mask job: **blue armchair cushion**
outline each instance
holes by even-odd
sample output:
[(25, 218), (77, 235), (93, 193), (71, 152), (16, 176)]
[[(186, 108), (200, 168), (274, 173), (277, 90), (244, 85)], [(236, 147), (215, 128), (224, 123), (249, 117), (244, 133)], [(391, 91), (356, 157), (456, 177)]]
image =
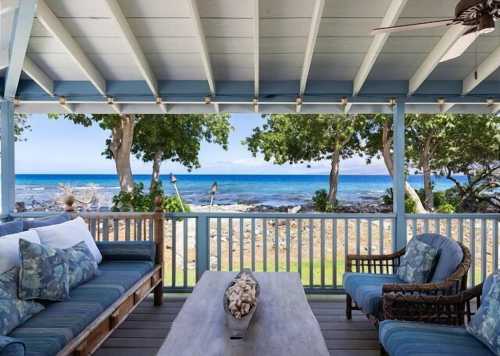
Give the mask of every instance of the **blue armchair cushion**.
[(343, 285), (345, 290), (362, 310), (366, 314), (370, 314), (376, 316), (380, 316), (382, 309), (382, 288), (384, 284), (404, 283), (395, 275), (372, 274), (366, 273), (355, 273), (350, 272), (344, 273), (343, 280)]
[(155, 262), (156, 246), (153, 241), (117, 241), (115, 242), (98, 242), (97, 245), (102, 255), (104, 260), (113, 261), (125, 260), (130, 261), (136, 260), (141, 261), (148, 261)]
[(483, 285), (482, 297), (481, 299), (482, 303), (476, 314), (472, 317), (471, 322), (468, 326), (467, 329), (471, 334), (490, 348), (493, 353), (500, 356), (500, 271), (489, 276)]
[(20, 340), (13, 338), (5, 336), (0, 336), (0, 356), (24, 356), (25, 354), (25, 344)]
[(61, 213), (61, 214), (53, 216), (46, 218), (30, 220), (25, 220), (24, 223), (24, 227), (23, 225), (24, 230), (29, 230), (29, 229), (42, 227), (59, 224), (66, 222), (72, 219), (72, 218), (71, 214), (67, 213)]
[(69, 273), (69, 285), (70, 289), (74, 288), (81, 284), (90, 280), (98, 274), (98, 265), (92, 253), (84, 240), (74, 246), (63, 250), (68, 263)]
[(471, 335), (462, 327), (447, 326), (427, 323), (423, 323), (389, 320), (384, 320), (379, 325), (379, 340), (389, 355), (394, 356), (473, 356), (495, 356), (486, 346)]
[(0, 224), (0, 237), (3, 236), (18, 233), (23, 231), (23, 222), (24, 221), (21, 220), (17, 221), (13, 221)]
[(405, 254), (401, 258), (400, 265), (397, 271), (397, 274), (400, 279), (408, 283), (425, 283), (430, 279), (433, 268), (435, 264), (438, 253), (438, 250), (433, 247), (432, 246), (417, 239), (411, 239), (407, 246)]
[(42, 305), (33, 301), (24, 301), (19, 299), (17, 295), (18, 287), (18, 280), (19, 268), (15, 267), (0, 275), (0, 335), (5, 335), (34, 315), (45, 309)]
[(19, 243), (20, 248), (21, 264), (19, 279), (19, 289), (18, 293), (20, 298), (26, 300), (35, 299), (39, 299), (51, 301), (62, 301), (69, 297), (70, 282), (69, 275), (69, 264), (64, 250), (53, 248), (21, 239)]
[(430, 281), (433, 282), (441, 282), (447, 279), (457, 268), (463, 259), (463, 253), (462, 249), (458, 243), (450, 238), (437, 234), (427, 233), (416, 236), (417, 239), (432, 246), (438, 250), (439, 256)]

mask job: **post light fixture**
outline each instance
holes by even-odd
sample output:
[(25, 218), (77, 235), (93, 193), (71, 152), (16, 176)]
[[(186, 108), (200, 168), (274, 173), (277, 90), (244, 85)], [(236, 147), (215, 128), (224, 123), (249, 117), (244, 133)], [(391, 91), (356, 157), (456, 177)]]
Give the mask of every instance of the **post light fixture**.
[(177, 185), (177, 180), (176, 176), (172, 173), (170, 175), (170, 181), (173, 186), (176, 193), (176, 195), (180, 204), (182, 212), (185, 212), (185, 210), (182, 199), (179, 192)]
[(397, 104), (396, 99), (397, 98), (391, 98), (389, 99), (389, 103), (388, 105), (392, 108)]
[(205, 96), (204, 99), (204, 103), (206, 104), (210, 104), (212, 102), (212, 98), (209, 96)]
[(213, 205), (214, 199), (217, 192), (218, 188), (217, 182), (214, 182), (211, 186), (209, 194), (210, 196), (210, 200), (209, 211), (210, 211)]
[(349, 104), (348, 99), (347, 97), (342, 97), (341, 100), (341, 104), (344, 108), (345, 107)]

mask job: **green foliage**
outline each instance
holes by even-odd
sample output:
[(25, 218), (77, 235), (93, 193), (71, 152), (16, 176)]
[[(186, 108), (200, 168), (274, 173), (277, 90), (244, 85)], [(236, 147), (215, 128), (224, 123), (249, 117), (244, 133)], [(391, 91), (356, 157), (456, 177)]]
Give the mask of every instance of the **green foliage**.
[(132, 153), (138, 158), (146, 162), (154, 161), (156, 158), (160, 161), (170, 160), (174, 162), (178, 162), (183, 165), (189, 170), (200, 167), (199, 154), (202, 140), (203, 141), (220, 145), (227, 151), (228, 140), (229, 134), (232, 128), (229, 122), (229, 115), (225, 114), (216, 115), (190, 114), (184, 115), (144, 115), (137, 121), (134, 131), (134, 140), (132, 146)]
[(444, 203), (444, 204), (439, 205), (437, 209), (435, 210), (439, 213), (444, 213), (451, 214), (455, 212), (455, 208), (452, 204), (448, 203)]
[[(151, 212), (155, 210), (155, 200), (158, 196), (162, 198), (162, 207), (165, 212), (182, 212), (181, 204), (177, 196), (173, 196), (169, 197), (164, 194), (161, 184), (157, 184), (153, 189), (148, 192), (144, 192), (144, 185), (141, 183), (137, 183), (131, 192), (124, 192), (122, 191), (113, 197), (113, 204), (112, 211), (129, 212)], [(190, 211), (189, 205), (183, 201), (184, 210), (186, 213)]]
[(321, 212), (334, 212), (335, 210), (335, 206), (329, 202), (328, 198), (328, 194), (326, 190), (325, 189), (321, 189), (316, 191), (312, 199), (314, 207), (315, 210)]
[[(416, 213), (416, 202), (411, 199), (410, 199), (408, 195), (405, 195), (405, 212), (410, 214), (415, 213)], [(392, 205), (393, 203), (393, 190), (392, 188), (388, 188), (382, 197), (383, 203), (386, 205)]]

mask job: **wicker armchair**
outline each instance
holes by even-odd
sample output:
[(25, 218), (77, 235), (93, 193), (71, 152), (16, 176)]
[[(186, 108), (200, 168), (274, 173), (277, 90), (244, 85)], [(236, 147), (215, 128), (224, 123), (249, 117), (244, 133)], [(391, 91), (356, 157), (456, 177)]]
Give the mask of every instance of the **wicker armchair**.
[(384, 295), (383, 303), (384, 319), (389, 320), (397, 320), (426, 322), (436, 324), (442, 324), (459, 326), (464, 325), (465, 320), (470, 321), (471, 317), (479, 307), (481, 302), (481, 296), (483, 284), (481, 284), (453, 295), (403, 295), (395, 293), (389, 293)]
[[(470, 251), (463, 244), (459, 243), (463, 253), (463, 257), (461, 262), (453, 273), (444, 281), (437, 283), (428, 283), (418, 284), (398, 283), (384, 284), (382, 288), (382, 298), (384, 299), (387, 294), (391, 294), (391, 301), (394, 301), (392, 305), (397, 305), (396, 302), (410, 296), (416, 297), (420, 295), (440, 296), (457, 294), (465, 289), (467, 284), (467, 275), (471, 262), (471, 258)], [(395, 253), (386, 255), (373, 255), (369, 256), (361, 255), (348, 255), (346, 259), (345, 271), (347, 272), (379, 274), (384, 275), (394, 275), (399, 267), (401, 258), (405, 252), (405, 248)], [(352, 310), (359, 310), (361, 309), (349, 293), (346, 293), (346, 316), (349, 321), (352, 317)], [(384, 317), (382, 312), (382, 315), (367, 315), (376, 321)]]

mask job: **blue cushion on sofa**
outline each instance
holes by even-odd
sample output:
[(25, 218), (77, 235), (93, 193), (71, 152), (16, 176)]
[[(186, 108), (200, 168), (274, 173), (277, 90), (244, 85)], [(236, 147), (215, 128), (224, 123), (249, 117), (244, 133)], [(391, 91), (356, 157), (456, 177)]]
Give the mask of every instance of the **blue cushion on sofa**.
[(23, 342), (19, 340), (9, 337), (4, 336), (0, 336), (0, 356), (24, 356), (25, 354), (25, 346)]
[(447, 279), (457, 268), (462, 261), (463, 257), (463, 251), (458, 243), (450, 238), (437, 234), (427, 233), (425, 234), (417, 235), (416, 238), (421, 241), (437, 249), (439, 255), (438, 260), (431, 279), (431, 282), (441, 282)]
[(13, 221), (0, 224), (0, 237), (3, 236), (18, 233), (23, 231), (23, 222), (24, 221), (21, 220), (17, 221)]
[(379, 325), (379, 340), (389, 355), (394, 356), (404, 355), (407, 356), (462, 356), (494, 356), (494, 354), (484, 345), (465, 330), (465, 328), (432, 324), (391, 320), (384, 320)]
[(46, 309), (13, 331), (9, 336), (14, 337), (24, 342), (26, 346), (26, 356), (52, 356), (56, 354), (71, 340), (113, 303), (117, 300), (142, 277), (153, 269), (153, 263), (145, 261), (124, 261), (108, 262), (104, 261), (99, 267), (99, 275), (93, 279), (79, 286), (71, 291), (71, 298), (65, 301), (48, 304)]
[(357, 304), (365, 314), (369, 314), (377, 316), (381, 313), (382, 307), (382, 288), (384, 284), (405, 283), (395, 275), (370, 274), (368, 273), (353, 273), (349, 272), (344, 274), (343, 279), (343, 285), (345, 290)]
[(59, 224), (63, 223), (72, 219), (72, 218), (71, 214), (67, 213), (62, 213), (57, 215), (46, 218), (30, 220), (25, 220), (24, 223), (24, 227), (23, 225), (24, 230), (28, 230), (32, 228), (35, 228), (47, 226)]
[(97, 246), (102, 255), (104, 260), (110, 260), (114, 261), (125, 260), (129, 261), (138, 260), (155, 262), (156, 246), (153, 241), (112, 241), (110, 242), (97, 242)]

